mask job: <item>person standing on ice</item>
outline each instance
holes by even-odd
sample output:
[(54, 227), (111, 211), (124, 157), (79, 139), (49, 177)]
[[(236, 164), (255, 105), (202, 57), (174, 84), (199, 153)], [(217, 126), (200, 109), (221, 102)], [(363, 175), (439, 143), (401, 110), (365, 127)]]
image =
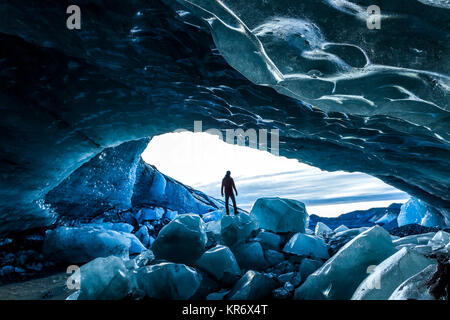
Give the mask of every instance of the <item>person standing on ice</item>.
[(235, 186), (234, 181), (231, 177), (231, 172), (227, 171), (225, 176), (222, 181), (221, 191), (222, 197), (223, 197), (225, 193), (225, 202), (226, 212), (228, 216), (229, 214), (229, 198), (231, 198), (233, 203), (234, 213), (237, 214), (238, 212), (236, 204), (235, 195), (234, 197), (233, 188), (237, 197), (238, 193), (237, 190)]

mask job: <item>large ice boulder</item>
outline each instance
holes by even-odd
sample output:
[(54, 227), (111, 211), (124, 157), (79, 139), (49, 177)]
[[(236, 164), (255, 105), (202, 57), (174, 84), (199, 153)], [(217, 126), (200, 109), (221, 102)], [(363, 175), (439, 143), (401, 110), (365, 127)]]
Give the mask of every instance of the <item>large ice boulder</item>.
[(299, 272), (301, 276), (301, 279), (305, 279), (311, 274), (321, 267), (323, 264), (323, 262), (318, 260), (310, 259), (306, 258), (301, 261), (299, 268)]
[(264, 254), (267, 265), (269, 267), (276, 265), (285, 260), (285, 257), (283, 253), (273, 250), (269, 249), (264, 251)]
[(254, 217), (258, 222), (260, 228), (272, 231), (277, 233), (280, 232), (300, 232), (304, 233), (308, 224), (309, 218), (305, 206), (302, 202), (296, 200), (274, 197), (272, 198), (259, 198), (252, 207), (250, 215)]
[(402, 248), (373, 269), (370, 274), (357, 288), (352, 297), (353, 300), (387, 300), (393, 292), (401, 283), (430, 265), (437, 263), (407, 248)]
[(350, 299), (357, 287), (366, 276), (370, 266), (377, 265), (395, 252), (392, 242), (390, 234), (380, 226), (375, 226), (360, 234), (346, 244), (320, 268), (310, 275), (302, 285), (296, 289), (294, 297), (297, 299), (314, 300), (331, 299)]
[[(53, 260), (69, 262), (74, 264), (87, 262), (99, 257), (106, 257), (112, 255), (124, 258), (128, 258), (132, 244), (131, 238), (134, 237), (140, 243), (138, 239), (133, 235), (111, 230), (107, 230), (90, 226), (81, 226), (79, 227), (59, 227), (53, 230), (47, 230), (43, 246), (43, 251), (47, 257)], [(135, 243), (134, 249), (140, 246)]]
[(114, 256), (110, 256), (105, 258), (98, 258), (84, 265), (69, 278), (74, 285), (78, 283), (80, 286), (80, 292), (77, 300), (117, 300), (125, 298), (134, 289), (133, 282), (127, 269), (122, 259)]
[(219, 281), (227, 284), (232, 283), (241, 275), (241, 271), (234, 255), (231, 250), (227, 246), (219, 245), (215, 247), (210, 249), (204, 253), (198, 260), (196, 264), (200, 269), (204, 270), (214, 277), (215, 279)]
[(327, 225), (322, 222), (318, 222), (316, 225), (315, 230), (315, 235), (324, 237), (329, 235), (334, 232), (333, 231), (333, 230), (327, 226)]
[(413, 197), (408, 201), (402, 205), (397, 220), (399, 227), (410, 224), (417, 224), (422, 225), (428, 227), (442, 227), (446, 225), (444, 218), (440, 212), (430, 206), (426, 203), (419, 199)]
[(137, 273), (137, 283), (140, 289), (144, 291), (147, 296), (151, 298), (162, 299), (186, 300), (192, 297), (196, 292), (200, 285), (202, 278), (200, 274), (194, 269), (183, 264), (178, 264), (165, 262), (140, 268)]
[(389, 300), (434, 300), (435, 298), (430, 294), (429, 287), (429, 283), (433, 276), (437, 270), (437, 265), (433, 264), (426, 267), (425, 269), (411, 277), (406, 280), (396, 288), (389, 298)]
[(252, 217), (247, 214), (243, 213), (239, 213), (238, 215), (232, 216), (226, 216), (222, 218), (221, 223), (221, 238), (223, 243), (228, 246), (232, 246), (234, 244), (239, 242), (243, 242), (249, 238), (253, 231), (257, 230), (258, 228), (257, 222)]
[(224, 210), (226, 209), (220, 209), (212, 211), (211, 211), (202, 215), (202, 218), (205, 223), (212, 221), (217, 221), (221, 220), (224, 215), (225, 217)]
[(207, 237), (207, 247), (211, 247), (219, 243), (221, 238), (221, 221), (210, 221), (206, 223), (205, 222), (205, 226)]
[(324, 240), (320, 237), (311, 235), (307, 235), (299, 232), (294, 235), (286, 244), (283, 249), (284, 252), (293, 254), (301, 256), (309, 256), (314, 258), (318, 258), (325, 259), (329, 258), (328, 249), (326, 244)]
[(266, 250), (279, 250), (281, 245), (282, 240), (280, 236), (274, 233), (266, 231), (260, 231), (254, 239), (256, 241), (260, 242), (262, 247)]
[(241, 278), (235, 285), (231, 291), (226, 297), (226, 299), (231, 300), (257, 300), (269, 297), (272, 291), (276, 288), (277, 284), (275, 281), (264, 274), (250, 270), (245, 273)]
[(165, 259), (173, 262), (192, 263), (198, 259), (205, 250), (205, 248), (207, 241), (205, 226), (200, 216), (193, 214), (185, 214), (178, 216), (168, 224), (161, 229), (151, 248), (156, 257)]
[(249, 243), (244, 243), (236, 245), (232, 249), (234, 253), (240, 267), (244, 269), (261, 270), (265, 269), (269, 265), (265, 259), (264, 252), (260, 243), (258, 242), (251, 242)]

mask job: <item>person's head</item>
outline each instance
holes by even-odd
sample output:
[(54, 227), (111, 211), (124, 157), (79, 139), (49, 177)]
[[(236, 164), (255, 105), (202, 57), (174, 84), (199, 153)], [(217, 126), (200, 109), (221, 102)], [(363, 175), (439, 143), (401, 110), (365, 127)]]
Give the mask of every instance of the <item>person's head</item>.
[(230, 171), (226, 171), (226, 177), (228, 177), (232, 174), (231, 173)]

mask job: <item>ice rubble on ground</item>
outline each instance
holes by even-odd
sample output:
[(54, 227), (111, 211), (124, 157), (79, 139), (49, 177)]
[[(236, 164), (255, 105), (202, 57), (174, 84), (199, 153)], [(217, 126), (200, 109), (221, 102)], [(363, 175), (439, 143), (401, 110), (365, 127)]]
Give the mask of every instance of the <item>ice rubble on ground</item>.
[(320, 268), (308, 277), (300, 287), (296, 289), (294, 299), (350, 299), (356, 289), (361, 282), (367, 275), (368, 266), (377, 265), (395, 252), (392, 242), (390, 234), (380, 226), (375, 226), (360, 234), (347, 243), (332, 257)]
[(169, 260), (170, 261), (184, 263), (193, 263), (200, 257), (205, 250), (207, 239), (205, 225), (199, 215), (191, 214), (184, 214), (178, 216), (173, 220), (161, 229), (151, 248), (156, 257)]
[(151, 263), (155, 258), (155, 257), (152, 251), (150, 250), (146, 250), (142, 252), (133, 259), (136, 264), (137, 267), (140, 267), (145, 266)]
[(302, 256), (308, 256), (316, 258), (326, 259), (329, 257), (328, 250), (327, 246), (325, 242), (321, 237), (303, 234), (304, 233), (296, 233), (286, 244), (283, 249), (284, 252)]
[(217, 280), (227, 284), (233, 283), (239, 275), (240, 276), (241, 272), (240, 268), (232, 251), (228, 247), (221, 245), (215, 247), (208, 250), (197, 260), (196, 264), (200, 269), (204, 270), (214, 277)]
[(250, 270), (247, 271), (235, 285), (231, 291), (226, 297), (226, 299), (233, 300), (256, 300), (268, 297), (271, 294), (272, 290), (276, 288), (276, 282), (264, 274)]
[(250, 215), (254, 217), (258, 222), (260, 228), (276, 232), (300, 232), (304, 233), (308, 224), (309, 218), (305, 206), (302, 202), (295, 200), (274, 197), (272, 198), (258, 198), (252, 207)]
[(238, 215), (232, 216), (224, 216), (221, 221), (221, 238), (223, 243), (228, 246), (231, 246), (236, 243), (245, 241), (249, 238), (253, 231), (258, 230), (258, 225), (254, 218), (244, 213), (239, 213)]
[(139, 228), (139, 229), (135, 234), (135, 235), (141, 242), (145, 247), (150, 247), (154, 241), (154, 238), (149, 234), (148, 227), (144, 225)]
[(146, 250), (146, 248), (134, 234), (128, 233), (122, 233), (122, 235), (130, 240), (129, 254), (131, 255), (138, 254), (145, 250)]
[(318, 222), (316, 225), (315, 230), (315, 235), (320, 236), (327, 236), (334, 232), (333, 231), (333, 230), (327, 226), (327, 225), (322, 222)]
[(406, 236), (402, 238), (395, 239), (393, 242), (397, 250), (404, 248), (409, 248), (415, 251), (424, 255), (439, 254), (449, 254), (450, 234), (442, 230), (437, 232), (432, 232), (421, 234)]
[(164, 299), (185, 300), (191, 298), (196, 292), (200, 285), (202, 278), (200, 274), (193, 268), (185, 265), (167, 262), (157, 264), (148, 266), (139, 269), (137, 273), (137, 283), (140, 289), (144, 291), (146, 295), (151, 298)]
[(434, 264), (430, 265), (420, 272), (411, 277), (406, 280), (396, 288), (394, 292), (390, 295), (389, 300), (412, 300), (410, 299), (419, 300), (434, 300), (435, 298), (429, 293), (428, 283), (436, 272), (437, 270), (437, 265)]
[(102, 222), (98, 223), (91, 223), (83, 225), (85, 226), (89, 226), (102, 229), (108, 230), (112, 230), (121, 232), (130, 233), (133, 231), (134, 227), (131, 225), (127, 223), (121, 222), (114, 222), (116, 223), (110, 222)]
[(352, 296), (352, 300), (387, 300), (398, 286), (404, 281), (432, 264), (437, 264), (434, 260), (429, 259), (407, 248), (403, 248), (394, 254), (375, 267), (367, 278), (363, 280)]
[(162, 218), (165, 212), (164, 208), (158, 207), (154, 207), (156, 208), (144, 208), (140, 209), (136, 215), (136, 220), (140, 223), (138, 224), (142, 224), (146, 221), (149, 221), (158, 220)]
[(417, 224), (429, 227), (445, 227), (446, 224), (442, 215), (435, 209), (431, 207), (426, 203), (419, 199), (413, 197), (408, 201), (402, 205), (397, 220), (399, 227), (410, 224)]
[(446, 232), (441, 230), (436, 233), (431, 240), (428, 241), (428, 246), (432, 247), (433, 250), (436, 250), (447, 247), (448, 249), (448, 245), (450, 242), (450, 234)]
[(84, 265), (71, 276), (70, 279), (75, 281), (72, 283), (79, 283), (80, 287), (80, 291), (78, 296), (78, 300), (119, 300), (124, 298), (133, 291), (133, 282), (123, 260), (121, 258), (114, 256), (110, 256), (105, 258), (97, 258), (90, 262)]
[[(261, 214), (240, 214), (217, 218), (221, 210), (211, 211), (207, 217), (194, 214), (178, 215), (162, 229), (152, 245), (153, 252), (144, 248), (152, 243), (146, 225), (141, 225), (135, 235), (128, 232), (133, 227), (127, 224), (101, 223), (80, 226), (83, 231), (72, 228), (60, 235), (61, 242), (52, 239), (52, 243), (73, 243), (69, 249), (70, 256), (82, 254), (81, 243), (86, 252), (92, 252), (92, 243), (98, 243), (97, 254), (113, 255), (105, 260), (94, 260), (82, 267), (88, 279), (79, 294), (79, 299), (96, 299), (100, 296), (109, 299), (121, 299), (129, 295), (146, 295), (151, 298), (166, 299), (258, 299), (266, 297), (308, 299), (380, 299), (410, 297), (427, 297), (427, 290), (421, 282), (408, 282), (409, 278), (420, 279), (420, 272), (434, 262), (420, 254), (444, 251), (449, 245), (450, 235), (443, 231), (399, 238), (393, 237), (380, 226), (349, 229), (342, 225), (333, 231), (324, 224), (318, 223), (313, 234), (298, 232), (289, 238), (291, 233), (269, 231), (280, 228), (279, 224), (270, 226), (273, 216), (279, 217), (278, 207), (286, 211), (285, 202), (277, 198), (283, 204)], [(147, 222), (156, 217), (155, 209), (141, 210), (140, 221)], [(371, 286), (376, 277), (380, 278), (382, 290), (374, 290)], [(106, 262), (105, 273), (97, 283), (93, 280)], [(127, 259), (130, 253), (141, 253), (133, 259), (118, 263), (117, 259)], [(266, 229), (261, 228), (260, 222), (266, 223)], [(117, 278), (117, 285), (110, 282)], [(335, 254), (329, 259), (329, 252)], [(375, 273), (370, 273), (375, 266)], [(133, 238), (143, 247), (137, 245)]]
[(419, 245), (428, 244), (429, 241), (434, 237), (436, 233), (434, 232), (430, 232), (428, 233), (412, 235), (407, 236), (393, 240), (393, 243), (396, 247), (407, 244)]
[(59, 227), (53, 230), (47, 230), (45, 238), (43, 248), (44, 253), (49, 257), (57, 261), (64, 261), (72, 263), (81, 263), (90, 261), (98, 257), (106, 257), (112, 255), (124, 258), (128, 258), (129, 254), (139, 253), (146, 249), (135, 235), (125, 232), (106, 229), (93, 225), (81, 225), (77, 227)]

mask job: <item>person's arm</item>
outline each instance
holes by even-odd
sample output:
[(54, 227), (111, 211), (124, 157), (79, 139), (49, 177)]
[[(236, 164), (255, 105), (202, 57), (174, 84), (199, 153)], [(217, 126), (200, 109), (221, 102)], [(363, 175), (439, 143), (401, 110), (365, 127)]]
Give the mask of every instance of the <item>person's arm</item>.
[(235, 186), (234, 180), (232, 180), (232, 185), (236, 195), (237, 197), (238, 193), (237, 190)]
[(222, 180), (221, 191), (222, 198), (224, 195), (224, 189), (225, 185), (224, 184), (224, 180)]

